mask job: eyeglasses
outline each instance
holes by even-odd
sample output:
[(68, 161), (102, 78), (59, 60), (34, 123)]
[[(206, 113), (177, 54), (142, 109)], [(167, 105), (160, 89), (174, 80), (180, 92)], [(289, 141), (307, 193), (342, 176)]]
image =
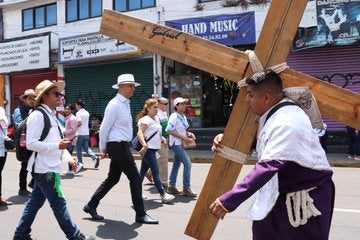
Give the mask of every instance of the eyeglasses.
[(57, 91), (53, 92), (49, 92), (52, 94), (56, 97), (62, 97), (63, 95), (61, 92)]
[(166, 105), (168, 105), (167, 101), (166, 103), (160, 102), (159, 102), (159, 104)]

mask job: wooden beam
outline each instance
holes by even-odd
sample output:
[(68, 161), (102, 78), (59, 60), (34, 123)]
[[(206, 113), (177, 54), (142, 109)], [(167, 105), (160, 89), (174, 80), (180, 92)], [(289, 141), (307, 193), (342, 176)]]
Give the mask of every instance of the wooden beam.
[[(248, 59), (245, 53), (192, 35), (181, 32), (175, 29), (128, 16), (121, 13), (109, 10), (104, 10), (100, 31), (103, 34), (132, 44), (149, 51), (200, 69), (232, 81), (237, 82), (244, 77), (248, 66)], [(321, 111), (323, 115), (337, 121), (355, 128), (360, 129), (360, 117), (358, 113), (360, 110), (359, 94), (357, 94), (337, 86), (291, 70), (286, 70), (281, 76), (285, 86), (311, 86), (314, 92), (314, 85), (319, 84), (317, 88), (319, 91), (313, 93), (316, 97)], [(285, 32), (289, 27), (286, 22), (280, 23), (286, 16), (276, 15), (273, 21), (282, 24), (281, 28), (265, 27), (265, 23), (259, 39), (263, 39), (264, 37), (269, 36), (264, 42), (258, 41), (257, 45), (257, 55), (264, 66), (269, 66), (280, 63), (270, 57), (270, 52), (265, 51), (263, 47), (258, 46), (263, 45), (276, 44), (276, 39), (280, 37), (283, 38), (287, 37), (285, 45), (279, 46), (276, 55), (281, 56), (285, 62), (287, 52), (292, 41), (292, 37)], [(298, 1), (298, 3), (289, 5), (288, 3), (281, 7), (290, 10), (296, 9), (304, 1)], [(336, 91), (335, 96), (342, 96), (342, 98), (333, 98), (332, 92)], [(275, 1), (272, 1), (271, 7), (280, 5)], [(298, 10), (293, 17), (299, 17), (300, 13)], [(247, 74), (252, 73), (250, 69)], [(331, 105), (328, 100), (332, 100)]]
[[(248, 66), (248, 60), (244, 53), (179, 31), (171, 28), (127, 16), (113, 11), (105, 10), (101, 24), (101, 33), (121, 40), (169, 58), (217, 75), (230, 80), (237, 82), (244, 76), (251, 75), (252, 71)], [(256, 47), (255, 52), (265, 68), (285, 61), (307, 2), (307, 0), (291, 0), (285, 1), (273, 0)], [(185, 233), (197, 239), (210, 239), (218, 221), (209, 214), (208, 209), (211, 202), (222, 193), (230, 189), (234, 184), (241, 169), (242, 165), (222, 158), (216, 155), (196, 205), (186, 229)], [(358, 116), (353, 113), (359, 104), (359, 95), (312, 77), (287, 69), (281, 76), (285, 86), (299, 86), (304, 85), (308, 86), (313, 90), (323, 114), (348, 125), (360, 128), (360, 122)], [(255, 117), (249, 110), (245, 102), (246, 88), (241, 88), (232, 113), (224, 133), (223, 144), (242, 153), (248, 153), (256, 131)], [(334, 98), (336, 102), (328, 104), (329, 98)], [(342, 98), (333, 97), (337, 95)]]
[(239, 81), (244, 73), (248, 63), (248, 58), (246, 54), (240, 51), (234, 51), (234, 49), (217, 43), (205, 40), (169, 27), (132, 17), (110, 10), (104, 10), (100, 29), (100, 33), (123, 41), (137, 46), (141, 48), (158, 54), (194, 67), (234, 81)]
[[(285, 61), (302, 16), (308, 0), (294, 1), (272, 1), (269, 11), (264, 23), (262, 31), (254, 51), (265, 68)], [(210, 169), (198, 200), (188, 224), (185, 233), (197, 239), (210, 239), (218, 221), (210, 213), (208, 209), (211, 203), (219, 196), (233, 187), (243, 165), (229, 161), (225, 161), (220, 156), (216, 156)], [(224, 136), (222, 143), (227, 146), (237, 150), (242, 153), (248, 153), (252, 144), (256, 131), (255, 115), (250, 112), (248, 107), (245, 103), (246, 92), (246, 88), (241, 88), (235, 104), (230, 118), (225, 129)], [(247, 76), (253, 73), (250, 67), (245, 74)]]

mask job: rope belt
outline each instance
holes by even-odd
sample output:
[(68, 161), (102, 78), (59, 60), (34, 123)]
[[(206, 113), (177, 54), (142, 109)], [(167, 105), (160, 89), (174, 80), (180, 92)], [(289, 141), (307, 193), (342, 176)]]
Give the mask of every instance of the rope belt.
[(295, 192), (289, 193), (286, 196), (286, 204), (288, 216), (290, 224), (294, 227), (297, 227), (301, 225), (305, 225), (310, 217), (315, 217), (321, 215), (321, 212), (316, 208), (314, 204), (314, 200), (310, 197), (309, 192), (314, 189), (316, 188), (314, 187), (312, 188), (303, 190)]

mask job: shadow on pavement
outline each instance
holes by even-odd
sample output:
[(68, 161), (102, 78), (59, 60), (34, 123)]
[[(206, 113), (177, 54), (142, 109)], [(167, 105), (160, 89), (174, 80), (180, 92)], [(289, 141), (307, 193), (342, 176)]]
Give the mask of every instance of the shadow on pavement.
[(105, 219), (106, 220), (99, 221), (97, 222), (102, 223), (96, 227), (99, 229), (96, 231), (96, 236), (102, 239), (112, 239), (116, 240), (125, 239), (133, 239), (137, 237), (139, 233), (134, 230), (138, 228), (142, 225), (138, 223), (134, 223), (130, 225), (124, 222)]

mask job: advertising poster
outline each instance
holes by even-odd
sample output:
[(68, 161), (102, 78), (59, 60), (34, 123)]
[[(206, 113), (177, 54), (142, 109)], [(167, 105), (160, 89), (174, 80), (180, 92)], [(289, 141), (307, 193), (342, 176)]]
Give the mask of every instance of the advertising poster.
[(299, 50), (305, 48), (327, 45), (346, 45), (353, 44), (360, 41), (360, 0), (316, 0), (317, 26), (305, 28), (299, 28), (294, 41), (293, 50)]

